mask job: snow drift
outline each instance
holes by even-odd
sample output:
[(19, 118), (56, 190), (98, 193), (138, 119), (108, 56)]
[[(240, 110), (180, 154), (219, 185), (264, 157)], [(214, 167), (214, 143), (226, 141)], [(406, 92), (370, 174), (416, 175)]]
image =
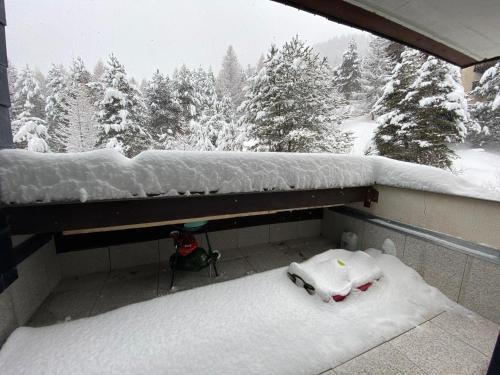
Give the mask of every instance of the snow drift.
[(146, 151), (131, 159), (111, 150), (100, 150), (73, 154), (39, 153), (22, 150), (1, 150), (0, 155), (0, 186), (1, 200), (6, 204), (60, 201), (81, 201), (199, 193), (214, 194), (271, 191), (284, 191), (294, 189), (343, 188), (378, 184), (490, 199), (500, 200), (500, 193), (488, 192), (466, 180), (444, 170), (373, 156), (326, 154), (219, 152)]
[(365, 292), (353, 292), (342, 302), (328, 304), (298, 288), (287, 278), (286, 267), (230, 281), (199, 288), (124, 307), (101, 315), (41, 328), (18, 328), (10, 337), (0, 352), (0, 366), (3, 375), (44, 374), (170, 374), (243, 374), (319, 374), (421, 323), (446, 309), (452, 303), (436, 289), (426, 284), (417, 272), (406, 266), (395, 257), (370, 249), (375, 264), (385, 275)]

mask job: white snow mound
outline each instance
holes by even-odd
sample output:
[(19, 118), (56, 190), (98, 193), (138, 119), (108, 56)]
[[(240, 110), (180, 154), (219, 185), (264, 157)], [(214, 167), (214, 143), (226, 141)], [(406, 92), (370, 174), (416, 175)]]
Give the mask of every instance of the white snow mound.
[(376, 264), (374, 259), (369, 255), (362, 251), (357, 251), (353, 252), (341, 249), (326, 251), (300, 263), (294, 262), (290, 264), (288, 272), (298, 276), (303, 280), (314, 287), (316, 292), (324, 302), (332, 301), (332, 295), (345, 296), (349, 294), (353, 288), (357, 288), (361, 286), (379, 279), (382, 275), (382, 271)]
[(97, 150), (88, 152), (64, 154), (31, 152), (26, 150), (0, 150), (0, 200), (7, 204), (62, 201), (93, 201), (98, 200), (199, 193), (204, 194), (218, 194), (231, 193), (353, 187), (378, 184), (490, 199), (500, 200), (500, 191), (493, 193), (451, 173), (440, 169), (392, 160), (382, 157), (354, 155), (284, 153), (147, 151), (131, 159), (125, 157), (114, 150)]
[(223, 375), (270, 374), (318, 374), (336, 366), (438, 314), (454, 304), (436, 289), (426, 284), (417, 273), (392, 256), (370, 250), (374, 263), (385, 275), (366, 292), (352, 293), (341, 303), (325, 303), (308, 295), (304, 289), (296, 287), (287, 277), (285, 267), (231, 281), (216, 284), (170, 295), (128, 306), (100, 315), (41, 328), (21, 327), (14, 331), (0, 352), (0, 366), (2, 375), (46, 374), (121, 374), (214, 374)]

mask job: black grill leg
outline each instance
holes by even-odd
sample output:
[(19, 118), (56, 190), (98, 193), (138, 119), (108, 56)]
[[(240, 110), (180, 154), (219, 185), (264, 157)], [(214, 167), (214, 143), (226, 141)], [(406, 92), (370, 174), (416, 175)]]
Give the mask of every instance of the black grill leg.
[(208, 249), (209, 255), (211, 259), (211, 266), (213, 267), (216, 278), (217, 277), (219, 276), (216, 265), (216, 260), (214, 260), (213, 255), (213, 254), (209, 238), (208, 233), (206, 230), (205, 233)]
[(216, 261), (215, 259), (212, 263), (213, 268), (215, 273), (215, 277), (218, 277), (219, 276), (218, 271), (216, 265)]
[(175, 276), (175, 273), (177, 262), (178, 257), (177, 250), (175, 254), (174, 265), (171, 270), (172, 270), (172, 273), (170, 287), (170, 291), (173, 288)]

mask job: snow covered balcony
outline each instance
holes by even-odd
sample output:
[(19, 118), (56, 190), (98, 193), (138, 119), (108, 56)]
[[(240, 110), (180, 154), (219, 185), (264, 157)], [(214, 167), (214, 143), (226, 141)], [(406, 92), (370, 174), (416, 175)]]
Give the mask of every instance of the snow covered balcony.
[[(305, 259), (326, 249), (339, 247), (343, 231), (358, 235), (357, 249), (374, 247), (393, 254), (420, 273), (428, 283), (438, 288), (448, 297), (496, 323), (500, 323), (500, 236), (500, 201), (492, 191), (487, 195), (478, 187), (442, 170), (380, 158), (317, 154), (212, 153), (147, 152), (131, 160), (109, 150), (72, 155), (39, 154), (22, 151), (5, 150), (0, 153), (3, 209), (13, 235), (14, 261), (10, 269), (2, 270), (8, 276), (13, 269), (17, 273), (0, 296), (3, 311), (0, 326), (2, 341), (18, 324), (42, 325), (87, 316), (168, 293), (168, 258), (174, 250), (169, 234), (176, 224), (196, 220), (208, 220), (212, 246), (222, 252), (221, 281), (286, 265), (295, 260)], [(204, 273), (182, 274), (177, 282), (180, 290), (215, 282)]]

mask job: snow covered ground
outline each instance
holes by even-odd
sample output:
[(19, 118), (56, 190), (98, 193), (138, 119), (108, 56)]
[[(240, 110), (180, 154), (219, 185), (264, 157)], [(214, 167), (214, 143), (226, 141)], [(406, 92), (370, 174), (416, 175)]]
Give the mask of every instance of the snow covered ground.
[(365, 292), (354, 291), (343, 301), (326, 303), (294, 285), (286, 276), (286, 268), (281, 268), (235, 280), (183, 292), (128, 306), (97, 316), (40, 328), (19, 327), (10, 337), (0, 352), (0, 366), (3, 375), (42, 374), (246, 374), (318, 374), (350, 359), (396, 336), (445, 310), (457, 306), (436, 289), (426, 284), (418, 274), (393, 256), (369, 249), (376, 266), (382, 270), (384, 276)]
[(353, 133), (354, 140), (354, 144), (351, 153), (357, 155), (364, 155), (372, 145), (372, 138), (374, 132), (378, 126), (376, 122), (365, 116), (357, 117), (345, 120), (342, 125), (342, 128)]
[(500, 150), (497, 152), (490, 151), (480, 148), (472, 148), (466, 145), (460, 145), (454, 149), (459, 158), (453, 162), (453, 168), (455, 173), (469, 180), (474, 181), (483, 186), (487, 189), (495, 191), (500, 191)]
[[(454, 161), (452, 169), (455, 175), (460, 176), (481, 187), (494, 193), (500, 192), (500, 151), (488, 151), (481, 148), (474, 148), (468, 144), (463, 144), (452, 147), (459, 157)], [(372, 138), (378, 124), (367, 116), (347, 119), (342, 125), (344, 129), (352, 132), (354, 137), (354, 144), (351, 153), (355, 155), (364, 155), (373, 145)]]

